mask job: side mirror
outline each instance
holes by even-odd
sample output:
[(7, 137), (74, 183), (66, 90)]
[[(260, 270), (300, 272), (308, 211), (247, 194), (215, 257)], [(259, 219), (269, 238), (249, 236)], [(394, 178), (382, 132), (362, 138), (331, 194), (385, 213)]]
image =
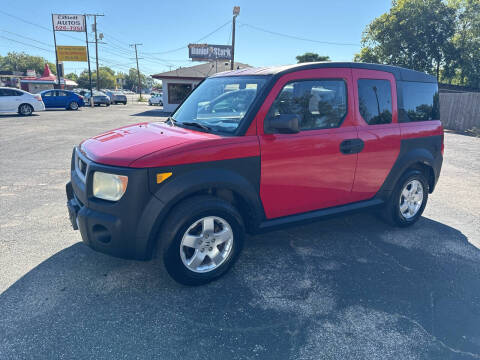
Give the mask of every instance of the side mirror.
[(299, 133), (299, 120), (297, 115), (293, 114), (282, 114), (269, 119), (268, 118), (267, 127), (269, 133), (282, 133), (286, 134), (291, 133)]

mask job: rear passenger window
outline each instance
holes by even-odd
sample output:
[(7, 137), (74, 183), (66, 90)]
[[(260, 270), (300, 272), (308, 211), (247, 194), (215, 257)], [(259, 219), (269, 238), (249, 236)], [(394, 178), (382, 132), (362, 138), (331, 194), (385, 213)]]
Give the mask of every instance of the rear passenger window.
[(401, 81), (397, 83), (398, 96), (399, 120), (401, 122), (409, 122), (435, 120), (440, 120), (440, 115), (439, 104), (438, 85), (435, 83), (409, 82)]
[(305, 130), (322, 129), (339, 127), (347, 112), (347, 91), (345, 82), (342, 80), (334, 80), (327, 79), (323, 80), (312, 80), (292, 82), (285, 85), (275, 100), (271, 107), (267, 116), (269, 118), (285, 114), (293, 114), (298, 115), (300, 130)]
[(358, 83), (359, 111), (363, 119), (370, 125), (392, 123), (392, 103), (390, 81), (386, 80), (360, 79)]

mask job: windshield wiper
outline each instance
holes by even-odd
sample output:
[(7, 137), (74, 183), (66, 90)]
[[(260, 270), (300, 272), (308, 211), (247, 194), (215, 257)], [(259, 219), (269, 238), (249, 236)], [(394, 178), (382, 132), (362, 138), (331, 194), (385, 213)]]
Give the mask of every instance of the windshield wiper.
[(169, 123), (173, 126), (175, 126), (175, 124), (177, 121), (171, 117), (168, 117), (166, 121), (166, 123), (171, 122)]
[(209, 131), (211, 130), (211, 128), (207, 126), (200, 123), (194, 122), (182, 122), (179, 124), (190, 126), (194, 126), (200, 128), (204, 130)]

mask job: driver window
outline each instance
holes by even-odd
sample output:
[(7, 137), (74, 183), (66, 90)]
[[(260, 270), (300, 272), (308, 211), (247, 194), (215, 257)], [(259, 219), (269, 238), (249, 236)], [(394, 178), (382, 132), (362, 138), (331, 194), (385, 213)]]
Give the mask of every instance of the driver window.
[(347, 94), (346, 83), (342, 80), (334, 80), (327, 79), (323, 80), (310, 80), (291, 82), (284, 86), (275, 100), (267, 115), (267, 119), (284, 114), (293, 114), (298, 116), (300, 130), (304, 131), (306, 130), (335, 128), (340, 126), (347, 112)]

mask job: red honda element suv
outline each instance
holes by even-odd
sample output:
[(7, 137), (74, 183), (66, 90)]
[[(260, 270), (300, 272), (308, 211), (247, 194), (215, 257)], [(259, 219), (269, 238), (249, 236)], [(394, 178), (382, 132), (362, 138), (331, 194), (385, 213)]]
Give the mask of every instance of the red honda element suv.
[(71, 180), (66, 187), (69, 214), (74, 229), (80, 229), (83, 241), (93, 249), (116, 256), (134, 259), (150, 259), (157, 251), (163, 258), (168, 273), (180, 283), (194, 285), (208, 282), (220, 276), (230, 268), (241, 251), (245, 232), (253, 233), (288, 224), (322, 218), (355, 210), (377, 207), (388, 221), (399, 226), (409, 226), (419, 219), (439, 177), (443, 156), (443, 130), (440, 122), (437, 79), (426, 74), (397, 67), (371, 64), (326, 62), (267, 68), (251, 68), (215, 74), (200, 83), (166, 122), (142, 123), (113, 130), (84, 141), (72, 151)]

